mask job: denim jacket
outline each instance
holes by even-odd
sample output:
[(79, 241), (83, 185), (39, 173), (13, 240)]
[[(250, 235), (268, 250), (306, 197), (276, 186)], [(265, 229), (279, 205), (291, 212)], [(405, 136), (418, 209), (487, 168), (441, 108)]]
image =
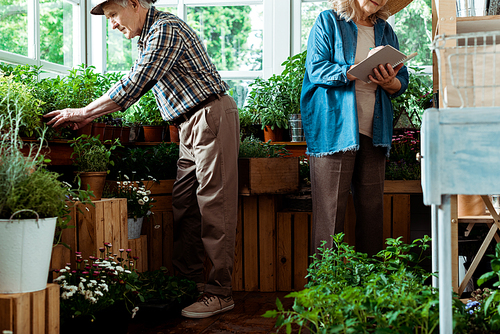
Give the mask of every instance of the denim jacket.
[[(307, 48), (306, 71), (303, 82), (301, 97), (301, 108), (302, 120), (307, 146), (307, 155), (318, 157), (346, 151), (359, 149), (359, 126), (357, 116), (355, 86), (355, 81), (347, 80), (346, 71), (354, 64), (356, 51), (357, 37), (357, 27), (353, 21), (348, 22), (340, 18), (334, 10), (328, 10), (321, 13), (317, 19), (310, 33)], [(392, 139), (393, 125), (393, 111), (390, 98), (399, 96), (408, 88), (408, 73), (405, 65), (398, 72), (397, 77), (401, 83), (401, 88), (397, 93), (390, 95), (379, 86), (377, 87), (373, 123), (373, 145), (385, 147), (389, 156)], [(390, 45), (399, 50), (399, 44), (396, 36), (391, 26), (383, 20), (379, 19), (374, 26), (375, 46)]]

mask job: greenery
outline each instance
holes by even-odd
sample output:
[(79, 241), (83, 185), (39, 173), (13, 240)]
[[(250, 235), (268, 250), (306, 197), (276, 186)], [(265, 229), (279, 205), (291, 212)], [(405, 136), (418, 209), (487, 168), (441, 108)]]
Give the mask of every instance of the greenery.
[(420, 180), (421, 176), (421, 167), (420, 163), (417, 159), (417, 155), (420, 151), (420, 130), (404, 130), (403, 134), (395, 134), (393, 137), (390, 155), (386, 162), (386, 169), (385, 180)]
[(11, 111), (9, 109), (15, 105), (16, 110), (19, 114), (21, 123), (20, 124), (20, 132), (28, 136), (33, 136), (41, 126), (41, 101), (35, 97), (29, 87), (21, 82), (15, 81), (13, 76), (0, 76), (0, 117), (4, 118), (8, 118)]
[(368, 258), (366, 254), (355, 252), (354, 248), (343, 242), (344, 235), (341, 233), (333, 236), (334, 245), (332, 249), (320, 247), (317, 254), (313, 255), (308, 271), (309, 282), (304, 290), (292, 293), (287, 296), (295, 298), (293, 310), (284, 310), (281, 303), (277, 301), (278, 309), (266, 312), (265, 317), (277, 317), (277, 327), (286, 327), (287, 333), (291, 333), (291, 324), (309, 328), (312, 333), (413, 333), (418, 329), (418, 333), (432, 333), (438, 326), (439, 315), (438, 310), (438, 295), (434, 288), (423, 284), (430, 275), (420, 267), (420, 263), (427, 258), (424, 253), (429, 247), (430, 238), (426, 236), (422, 239), (417, 239), (409, 245), (403, 243), (400, 239), (387, 239), (387, 248), (381, 251), (373, 258)]
[[(73, 160), (73, 165), (76, 166), (79, 172), (93, 172), (108, 171), (108, 165), (114, 166), (114, 162), (111, 158), (111, 154), (117, 147), (121, 147), (119, 139), (115, 139), (115, 141), (107, 140), (103, 142), (99, 139), (99, 136), (89, 136), (84, 134), (77, 138), (70, 140), (70, 145), (73, 149), (71, 156)], [(108, 146), (104, 145), (108, 143)]]
[(271, 141), (263, 142), (252, 136), (244, 138), (241, 142), (239, 152), (239, 158), (270, 158), (283, 157), (291, 154), (286, 150), (285, 145), (279, 145), (271, 144)]
[(76, 268), (65, 267), (54, 272), (61, 274), (53, 281), (61, 286), (60, 310), (62, 323), (72, 318), (88, 316), (94, 318), (96, 313), (109, 307), (119, 301), (123, 301), (129, 312), (137, 312), (134, 308), (138, 302), (136, 298), (140, 298), (137, 285), (138, 273), (134, 270), (137, 259), (132, 258), (130, 249), (120, 249), (118, 254), (113, 255), (111, 243), (104, 243), (104, 247), (100, 247), (100, 257), (91, 256), (87, 259), (83, 259), (80, 252), (76, 252)]
[[(111, 187), (111, 191), (106, 197), (127, 198), (127, 209), (128, 217), (136, 219), (138, 218), (145, 217), (150, 211), (154, 205), (152, 204), (157, 201), (150, 197), (151, 193), (152, 182), (147, 188), (144, 182), (135, 180), (136, 173), (132, 172), (132, 178), (131, 180), (127, 174), (123, 174), (122, 178), (120, 174), (119, 180)], [(156, 182), (158, 181), (150, 176), (150, 181)]]
[[(406, 127), (407, 128), (421, 128), (421, 119), (425, 109), (431, 107), (433, 94), (432, 93), (433, 90), (432, 81), (429, 76), (423, 74), (421, 69), (412, 67), (409, 73), (409, 82), (407, 90), (401, 95), (391, 100), (394, 111), (394, 122), (393, 126), (396, 128)], [(409, 118), (400, 120), (400, 116), (404, 116), (406, 112)]]
[[(73, 190), (70, 185), (62, 181), (58, 180), (59, 174), (47, 170), (44, 165), (51, 160), (45, 159), (41, 151), (44, 140), (45, 130), (41, 131), (39, 144), (26, 145), (20, 138), (20, 129), (23, 124), (23, 100), (24, 96), (17, 91), (11, 90), (2, 102), (5, 112), (0, 119), (0, 154), (2, 163), (0, 165), (0, 218), (9, 219), (14, 215), (19, 218), (39, 218), (58, 217), (58, 230), (67, 226), (69, 219), (70, 207), (64, 202), (68, 199), (76, 199), (89, 203), (89, 192)], [(23, 149), (27, 152), (26, 157), (23, 153)]]
[(175, 179), (177, 171), (177, 161), (179, 157), (179, 146), (175, 143), (161, 143), (157, 145), (145, 147), (129, 147), (113, 152), (111, 159), (117, 163), (111, 167), (110, 178), (117, 179), (123, 174), (131, 175), (134, 174), (136, 179), (141, 180), (146, 180), (152, 178), (159, 180)]
[(161, 267), (159, 270), (151, 271), (147, 271), (139, 274), (139, 279), (140, 291), (145, 301), (174, 301), (180, 304), (190, 301), (199, 295), (195, 282), (187, 279), (169, 275), (168, 271), (165, 267)]
[(140, 123), (143, 125), (161, 125), (163, 126), (167, 124), (167, 121), (163, 120), (154, 95), (151, 89), (142, 96), (136, 104), (139, 109), (135, 116), (138, 118), (134, 121)]
[(112, 243), (104, 243), (104, 247), (100, 247), (100, 257), (91, 256), (87, 259), (83, 259), (81, 252), (76, 252), (76, 267), (72, 269), (69, 265), (64, 268), (54, 271), (60, 275), (53, 280), (60, 285), (61, 322), (63, 324), (70, 319), (80, 317), (88, 317), (94, 319), (98, 313), (117, 303), (123, 303), (132, 316), (139, 312), (141, 303), (148, 301), (157, 301), (174, 302), (180, 304), (190, 301), (199, 294), (194, 281), (168, 275), (168, 271), (163, 267), (159, 270), (147, 272), (140, 272), (136, 270), (138, 258), (131, 255), (132, 249), (114, 249)]
[(246, 107), (248, 113), (252, 114), (253, 119), (253, 123), (261, 124), (263, 129), (266, 126), (288, 129), (288, 115), (300, 113), (300, 99), (303, 79), (305, 72), (306, 51), (288, 58), (282, 64), (285, 68), (280, 75), (274, 75), (267, 80), (258, 77), (249, 87), (252, 87)]

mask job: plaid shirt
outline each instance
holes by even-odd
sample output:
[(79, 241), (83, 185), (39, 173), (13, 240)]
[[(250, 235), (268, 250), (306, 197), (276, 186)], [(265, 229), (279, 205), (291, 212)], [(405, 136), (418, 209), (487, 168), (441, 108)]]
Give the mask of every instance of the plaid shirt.
[(161, 12), (152, 7), (148, 13), (138, 43), (139, 56), (128, 75), (116, 83), (107, 93), (110, 98), (125, 110), (138, 100), (145, 93), (152, 88), (163, 119), (167, 121), (175, 119), (204, 100), (212, 94), (225, 92), (230, 87), (221, 79), (202, 42), (193, 29), (178, 17), (170, 13)]

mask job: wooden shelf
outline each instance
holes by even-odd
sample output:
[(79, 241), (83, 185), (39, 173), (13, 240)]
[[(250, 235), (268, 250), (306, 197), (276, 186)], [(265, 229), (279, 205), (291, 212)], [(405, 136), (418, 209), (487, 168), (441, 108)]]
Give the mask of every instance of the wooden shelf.
[(457, 34), (475, 32), (500, 31), (500, 15), (493, 15), (489, 16), (484, 16), (462, 17), (456, 17), (457, 23), (456, 30)]

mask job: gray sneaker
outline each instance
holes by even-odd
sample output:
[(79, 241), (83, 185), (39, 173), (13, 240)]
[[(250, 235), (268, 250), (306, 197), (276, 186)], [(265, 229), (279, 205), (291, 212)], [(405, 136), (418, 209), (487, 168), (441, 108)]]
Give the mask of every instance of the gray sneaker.
[(205, 293), (200, 296), (196, 302), (189, 306), (183, 309), (181, 313), (183, 317), (192, 318), (205, 318), (224, 312), (228, 311), (234, 308), (234, 302), (232, 296), (225, 297), (213, 295), (214, 294)]

